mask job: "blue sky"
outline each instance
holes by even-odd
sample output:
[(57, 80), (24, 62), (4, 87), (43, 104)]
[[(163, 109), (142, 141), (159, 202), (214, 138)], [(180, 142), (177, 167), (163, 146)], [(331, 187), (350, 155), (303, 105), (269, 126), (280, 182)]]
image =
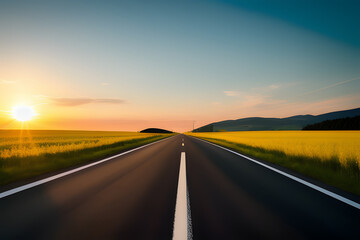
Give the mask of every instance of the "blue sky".
[(282, 117), (299, 114), (318, 114), (330, 111), (359, 107), (360, 73), (360, 32), (359, 1), (225, 1), (0, 1), (0, 72), (1, 110), (19, 102), (41, 104), (38, 108), (39, 116), (51, 116), (35, 127), (62, 128), (80, 128), (65, 122), (79, 122), (83, 119), (92, 119), (94, 123), (91, 128), (110, 130), (102, 127), (109, 121), (122, 123), (109, 126), (118, 130), (133, 130), (154, 124), (180, 131), (189, 130), (194, 119), (200, 125), (215, 121), (253, 116)]

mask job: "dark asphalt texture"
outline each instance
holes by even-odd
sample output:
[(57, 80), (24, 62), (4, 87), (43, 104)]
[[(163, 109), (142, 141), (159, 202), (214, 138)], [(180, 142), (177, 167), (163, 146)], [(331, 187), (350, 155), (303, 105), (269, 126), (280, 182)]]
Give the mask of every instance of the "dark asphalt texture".
[(171, 239), (172, 235), (181, 149), (180, 137), (174, 137), (119, 157), (109, 161), (25, 191), (0, 199), (0, 239)]
[[(191, 211), (193, 239), (322, 239), (327, 238), (360, 239), (360, 211), (341, 202), (227, 151), (188, 136), (179, 135), (163, 141), (67, 176), (4, 198), (0, 199), (0, 239), (172, 239), (175, 206), (181, 151), (186, 152), (187, 177), (188, 191)], [(185, 147), (180, 146), (184, 138)]]

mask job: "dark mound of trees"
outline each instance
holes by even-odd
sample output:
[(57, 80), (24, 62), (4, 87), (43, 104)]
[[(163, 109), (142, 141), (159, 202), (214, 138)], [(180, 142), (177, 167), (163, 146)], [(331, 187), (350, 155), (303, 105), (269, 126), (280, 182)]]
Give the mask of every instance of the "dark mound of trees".
[(303, 128), (303, 130), (360, 130), (360, 116), (356, 116), (354, 117), (350, 117), (332, 120), (328, 120), (318, 123), (308, 125)]
[(174, 133), (172, 132), (167, 130), (156, 128), (149, 128), (145, 129), (139, 132), (144, 133)]

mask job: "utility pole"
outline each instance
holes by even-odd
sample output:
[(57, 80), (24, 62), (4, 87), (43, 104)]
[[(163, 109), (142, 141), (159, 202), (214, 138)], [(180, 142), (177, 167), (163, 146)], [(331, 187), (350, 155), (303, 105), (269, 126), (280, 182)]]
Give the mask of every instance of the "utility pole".
[(196, 121), (194, 119), (193, 121), (193, 133), (194, 131), (194, 126)]

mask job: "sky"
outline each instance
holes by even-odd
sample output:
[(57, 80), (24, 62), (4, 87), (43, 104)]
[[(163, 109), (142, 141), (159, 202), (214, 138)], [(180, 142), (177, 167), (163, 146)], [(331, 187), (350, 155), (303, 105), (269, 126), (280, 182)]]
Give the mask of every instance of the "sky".
[(32, 106), (38, 115), (26, 124), (32, 129), (65, 129), (138, 131), (148, 127), (157, 127), (183, 132), (212, 122), (247, 117), (284, 117), (303, 114), (317, 114), (360, 107), (360, 13), (360, 2), (345, 0), (278, 0), (268, 1), (262, 0), (244, 1), (228, 0), (138, 1), (134, 0), (124, 1), (4, 1), (0, 2), (0, 129), (19, 128), (20, 123), (13, 120), (9, 114), (13, 106), (23, 104)]

